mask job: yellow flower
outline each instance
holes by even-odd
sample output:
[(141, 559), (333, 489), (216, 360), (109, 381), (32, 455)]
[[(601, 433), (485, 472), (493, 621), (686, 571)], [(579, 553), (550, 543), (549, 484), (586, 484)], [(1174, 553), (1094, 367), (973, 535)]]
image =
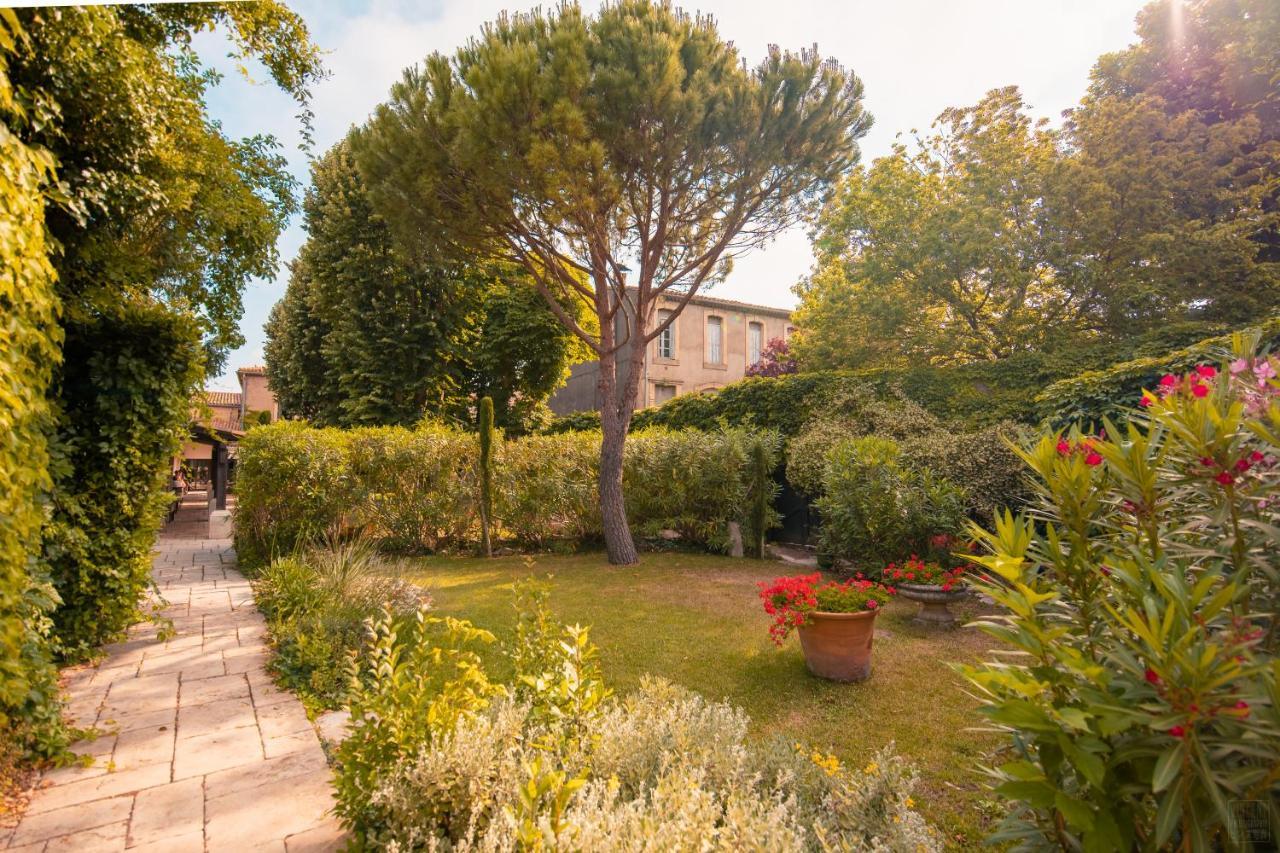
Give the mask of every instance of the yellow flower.
[(901, 819), (899, 815), (894, 815), (893, 818), (894, 823), (900, 823)]
[(915, 804), (914, 805), (914, 800), (910, 797), (908, 797), (905, 802), (905, 805), (909, 808), (913, 808)]
[(877, 772), (878, 768), (878, 763), (872, 762), (868, 763), (864, 769), (864, 773), (869, 775)]
[(820, 752), (815, 750), (810, 756), (810, 760), (830, 776), (834, 776), (840, 769), (840, 764), (838, 759), (834, 754), (825, 756)]

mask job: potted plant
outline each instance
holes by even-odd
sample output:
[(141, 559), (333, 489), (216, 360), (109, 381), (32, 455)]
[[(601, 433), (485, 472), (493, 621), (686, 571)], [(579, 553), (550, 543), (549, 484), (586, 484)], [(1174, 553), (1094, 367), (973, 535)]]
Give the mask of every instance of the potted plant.
[(840, 583), (830, 581), (821, 585), (821, 573), (777, 578), (770, 584), (760, 583), (760, 594), (765, 610), (774, 619), (769, 631), (774, 643), (781, 645), (793, 629), (798, 632), (807, 667), (814, 675), (835, 681), (850, 682), (862, 681), (870, 676), (872, 644), (875, 618), (893, 593), (891, 589), (868, 580), (855, 579)]
[(956, 619), (949, 609), (949, 604), (962, 598), (967, 592), (963, 576), (965, 570), (961, 567), (947, 569), (936, 563), (926, 563), (914, 556), (901, 565), (890, 563), (883, 572), (883, 580), (891, 584), (904, 598), (921, 603), (921, 608), (913, 621), (933, 626), (949, 627), (955, 624)]

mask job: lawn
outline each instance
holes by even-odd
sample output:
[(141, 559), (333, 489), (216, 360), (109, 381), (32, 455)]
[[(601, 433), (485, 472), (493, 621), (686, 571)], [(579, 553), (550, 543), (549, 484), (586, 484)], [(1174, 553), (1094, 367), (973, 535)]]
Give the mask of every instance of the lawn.
[[(916, 604), (895, 600), (878, 619), (871, 680), (857, 685), (832, 684), (808, 675), (795, 637), (779, 650), (767, 637), (768, 619), (759, 604), (756, 582), (796, 571), (785, 564), (681, 553), (645, 554), (639, 567), (610, 567), (601, 554), (540, 557), (535, 572), (553, 575), (551, 604), (561, 621), (590, 625), (608, 684), (624, 694), (646, 673), (661, 675), (711, 697), (744, 707), (761, 736), (779, 733), (858, 764), (890, 741), (921, 770), (921, 783), (915, 796), (921, 810), (956, 846), (973, 846), (984, 834), (992, 817), (977, 769), (999, 738), (971, 729), (983, 722), (949, 663), (975, 661), (992, 643), (974, 630), (932, 631), (911, 625)], [(490, 559), (431, 557), (416, 563), (416, 579), (433, 593), (438, 613), (467, 618), (503, 638), (509, 637), (514, 620), (511, 590), (512, 581), (529, 574), (521, 557)]]

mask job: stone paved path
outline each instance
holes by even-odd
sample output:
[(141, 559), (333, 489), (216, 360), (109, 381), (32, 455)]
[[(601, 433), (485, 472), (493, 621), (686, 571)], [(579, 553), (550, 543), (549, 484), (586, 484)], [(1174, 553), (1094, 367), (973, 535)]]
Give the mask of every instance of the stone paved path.
[(92, 766), (60, 768), (42, 775), (25, 814), (15, 830), (0, 830), (0, 848), (12, 851), (289, 851), (325, 851), (340, 848), (343, 837), (331, 810), (330, 772), (317, 735), (295, 695), (276, 688), (266, 671), (265, 623), (254, 605), (250, 585), (236, 570), (231, 541), (206, 539), (202, 496), (194, 495), (159, 540), (152, 568), (176, 634), (162, 643), (153, 624), (135, 625), (126, 641), (111, 645), (99, 665), (68, 670), (64, 677), (74, 724), (102, 729), (100, 738), (76, 744), (75, 751), (96, 758)]

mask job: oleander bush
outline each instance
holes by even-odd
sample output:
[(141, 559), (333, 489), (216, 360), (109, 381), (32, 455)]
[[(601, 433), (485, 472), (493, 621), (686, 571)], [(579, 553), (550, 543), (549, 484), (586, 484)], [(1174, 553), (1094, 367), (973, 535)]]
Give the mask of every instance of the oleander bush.
[(822, 496), (815, 504), (822, 517), (818, 548), (824, 555), (853, 562), (855, 567), (874, 578), (884, 564), (916, 554), (925, 555), (935, 550), (934, 541), (947, 541), (963, 530), (965, 522), (965, 496), (961, 489), (927, 468), (910, 467), (903, 462), (900, 446), (890, 439), (874, 436), (847, 439), (835, 445), (827, 455), (822, 482)]
[(745, 713), (727, 704), (712, 702), (660, 679), (646, 678), (636, 692), (618, 700), (604, 686), (587, 629), (560, 625), (546, 613), (544, 596), (525, 594), (519, 641), (504, 650), (517, 674), (509, 685), (491, 679), (475, 649), (495, 642), (493, 635), (465, 622), (419, 615), (410, 631), (396, 631), (387, 617), (371, 625), (372, 645), (353, 696), (351, 734), (337, 750), (337, 814), (351, 830), (358, 849), (693, 851), (715, 849), (926, 851), (940, 849), (937, 836), (912, 806), (913, 771), (887, 748), (863, 768), (844, 767), (836, 758), (787, 741), (753, 742)]
[[(235, 539), (241, 561), (249, 570), (320, 536), (366, 535), (388, 552), (409, 553), (473, 549), (481, 542), (477, 435), (434, 423), (408, 428), (315, 429), (297, 422), (282, 422), (253, 429), (240, 444)], [(739, 523), (746, 541), (753, 541), (752, 525), (776, 526), (777, 517), (770, 507), (762, 514), (751, 499), (757, 487), (750, 456), (753, 442), (762, 442), (765, 467), (777, 466), (779, 442), (774, 435), (731, 429), (714, 432), (654, 430), (634, 434), (628, 443), (623, 480), (630, 521), (639, 534), (653, 537), (673, 529), (686, 544), (721, 551), (729, 547), (729, 523)], [(599, 434), (533, 435), (500, 442), (494, 447), (494, 536), (523, 548), (542, 548), (558, 542), (573, 546), (602, 540), (597, 491)]]
[(272, 667), (285, 685), (294, 690), (312, 707), (333, 708), (342, 705), (350, 687), (350, 660), (365, 643), (365, 621), (386, 611), (394, 618), (406, 618), (427, 604), (426, 594), (403, 578), (398, 566), (380, 556), (371, 542), (358, 539), (334, 542), (274, 560), (254, 583), (255, 599), (268, 624), (274, 651)]
[(1258, 355), (1258, 333), (1233, 339), (1233, 354), (1218, 366), (1198, 363), (1184, 374), (1168, 374), (1133, 398), (1123, 427), (1105, 419), (1098, 435), (1079, 426), (1044, 436), (1021, 454), (1036, 476), (1034, 505), (1019, 515), (1003, 514), (994, 532), (974, 531), (988, 553), (974, 559), (989, 575), (973, 583), (1003, 608), (979, 626), (1013, 651), (986, 665), (963, 668), (982, 700), (982, 711), (1009, 736), (1009, 760), (993, 769), (995, 791), (1014, 806), (993, 841), (1029, 849), (1137, 850), (1249, 850), (1238, 820), (1258, 820), (1271, 839), (1280, 835), (1280, 620), (1280, 569), (1275, 552), (1280, 506), (1280, 359)]

